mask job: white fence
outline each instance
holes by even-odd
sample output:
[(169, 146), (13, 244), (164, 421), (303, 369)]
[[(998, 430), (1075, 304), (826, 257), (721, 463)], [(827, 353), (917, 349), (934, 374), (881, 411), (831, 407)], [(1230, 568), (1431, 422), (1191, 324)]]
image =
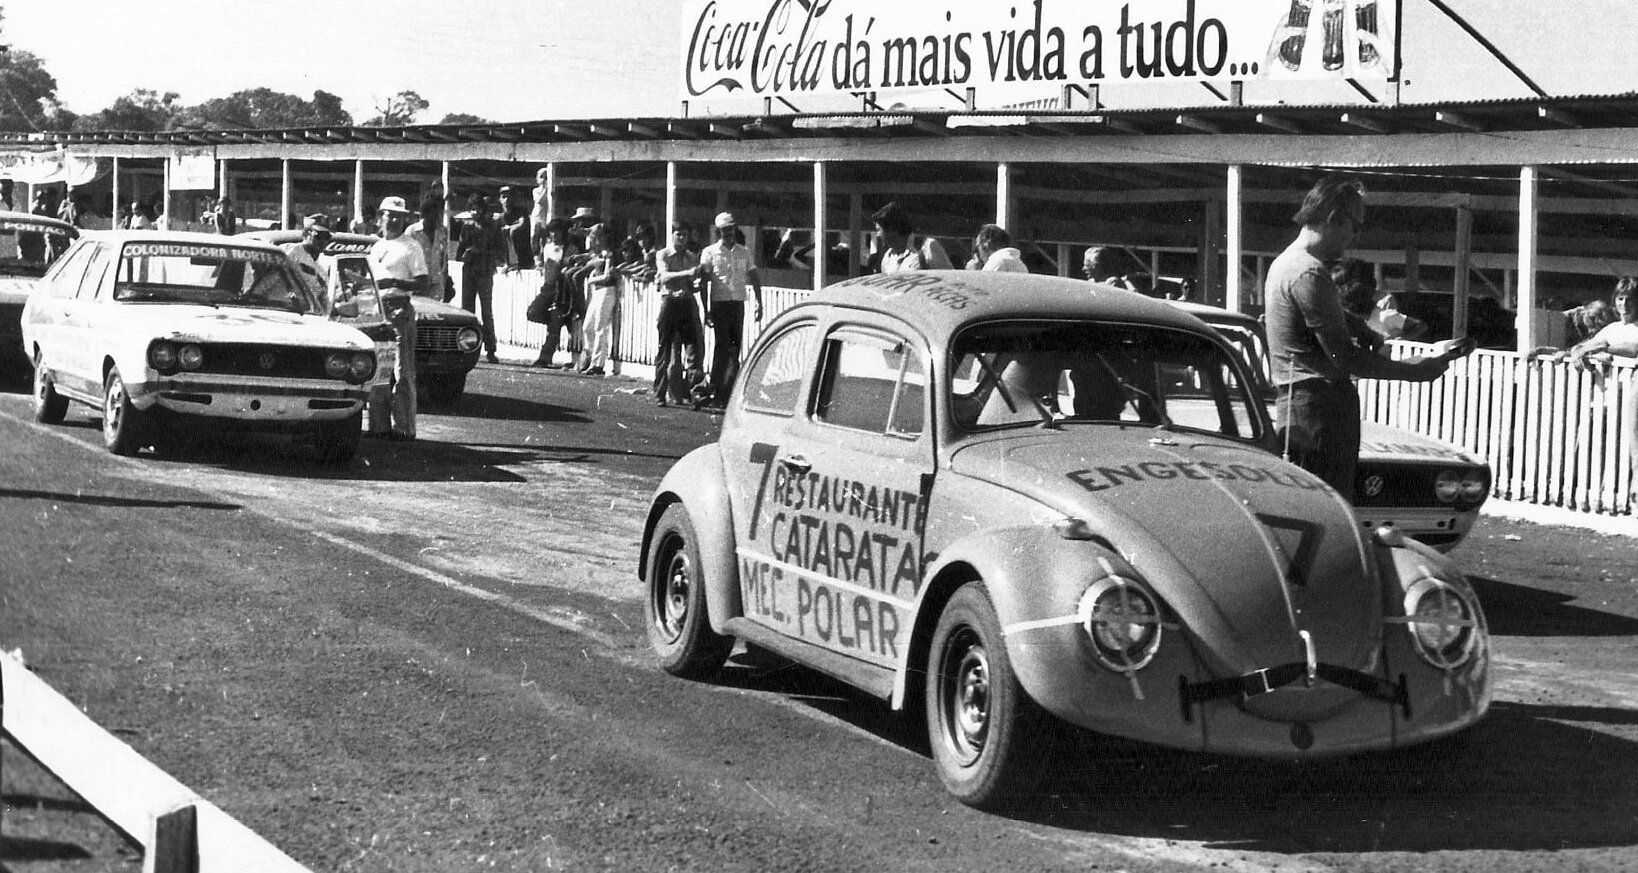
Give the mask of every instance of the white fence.
[[(1593, 372), (1580, 371), (1561, 360), (1525, 360), (1512, 353), (1481, 350), (1453, 365), (1444, 377), (1431, 383), (1361, 380), (1360, 387), (1364, 418), (1445, 440), (1487, 458), (1494, 472), (1493, 495), (1506, 499), (1609, 516), (1631, 516), (1634, 490), (1632, 434), (1638, 429), (1638, 371), (1624, 363), (1603, 366)], [(621, 361), (643, 364), (655, 362), (657, 298), (651, 285), (628, 282), (621, 287), (616, 347)], [(538, 347), (545, 339), (545, 327), (529, 323), (523, 315), (538, 286), (538, 274), (527, 271), (496, 277), (497, 334), (503, 343)], [(764, 288), (764, 323), (809, 293), (806, 289)], [(1410, 343), (1394, 343), (1396, 356), (1416, 354), (1428, 347)], [(761, 326), (747, 318), (745, 344), (748, 348)], [(712, 337), (706, 330), (707, 360)]]

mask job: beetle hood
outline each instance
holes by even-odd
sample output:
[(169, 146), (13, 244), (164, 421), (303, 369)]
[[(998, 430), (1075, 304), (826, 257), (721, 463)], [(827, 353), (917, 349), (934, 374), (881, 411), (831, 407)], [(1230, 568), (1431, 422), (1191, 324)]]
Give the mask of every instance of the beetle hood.
[(1299, 631), (1309, 631), (1321, 662), (1365, 670), (1375, 662), (1382, 609), (1373, 555), (1346, 501), (1311, 474), (1266, 452), (1226, 440), (1154, 429), (1098, 426), (1096, 440), (1084, 425), (983, 442), (956, 451), (950, 471), (1025, 493), (1067, 516), (1083, 520), (1136, 568), (1186, 625), (1213, 674), (1231, 676), (1306, 659)]

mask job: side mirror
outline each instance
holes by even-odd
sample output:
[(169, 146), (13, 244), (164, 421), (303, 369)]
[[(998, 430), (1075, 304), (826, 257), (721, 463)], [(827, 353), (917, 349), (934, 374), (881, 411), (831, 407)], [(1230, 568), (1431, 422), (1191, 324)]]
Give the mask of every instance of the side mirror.
[(355, 300), (349, 300), (336, 304), (332, 312), (332, 317), (347, 318), (353, 318), (358, 316), (358, 306)]

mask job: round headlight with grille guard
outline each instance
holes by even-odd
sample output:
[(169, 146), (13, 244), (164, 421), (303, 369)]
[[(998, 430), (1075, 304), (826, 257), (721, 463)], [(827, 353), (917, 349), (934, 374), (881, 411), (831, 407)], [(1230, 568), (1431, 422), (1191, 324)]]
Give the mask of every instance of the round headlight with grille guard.
[(1078, 610), (1081, 625), (1090, 642), (1093, 653), (1100, 664), (1113, 671), (1127, 673), (1144, 667), (1153, 659), (1161, 644), (1163, 632), (1161, 610), (1156, 598), (1137, 582), (1120, 576), (1108, 576), (1094, 583), (1082, 595)]
[(1462, 590), (1442, 580), (1428, 576), (1411, 585), (1406, 593), (1404, 603), (1407, 623), (1415, 649), (1424, 660), (1439, 669), (1453, 669), (1467, 662), (1474, 654), (1479, 640), (1478, 615), (1476, 607)]

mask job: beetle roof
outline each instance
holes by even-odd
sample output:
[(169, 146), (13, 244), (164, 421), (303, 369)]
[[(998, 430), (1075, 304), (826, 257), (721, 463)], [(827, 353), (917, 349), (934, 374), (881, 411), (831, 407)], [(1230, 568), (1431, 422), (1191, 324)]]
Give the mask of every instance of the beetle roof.
[(967, 324), (1001, 318), (1077, 318), (1152, 323), (1199, 330), (1201, 325), (1195, 318), (1162, 301), (1135, 292), (1080, 280), (1027, 274), (951, 270), (875, 275), (848, 280), (828, 287), (810, 297), (805, 305), (832, 305), (886, 311), (908, 322), (931, 338), (947, 337)]

